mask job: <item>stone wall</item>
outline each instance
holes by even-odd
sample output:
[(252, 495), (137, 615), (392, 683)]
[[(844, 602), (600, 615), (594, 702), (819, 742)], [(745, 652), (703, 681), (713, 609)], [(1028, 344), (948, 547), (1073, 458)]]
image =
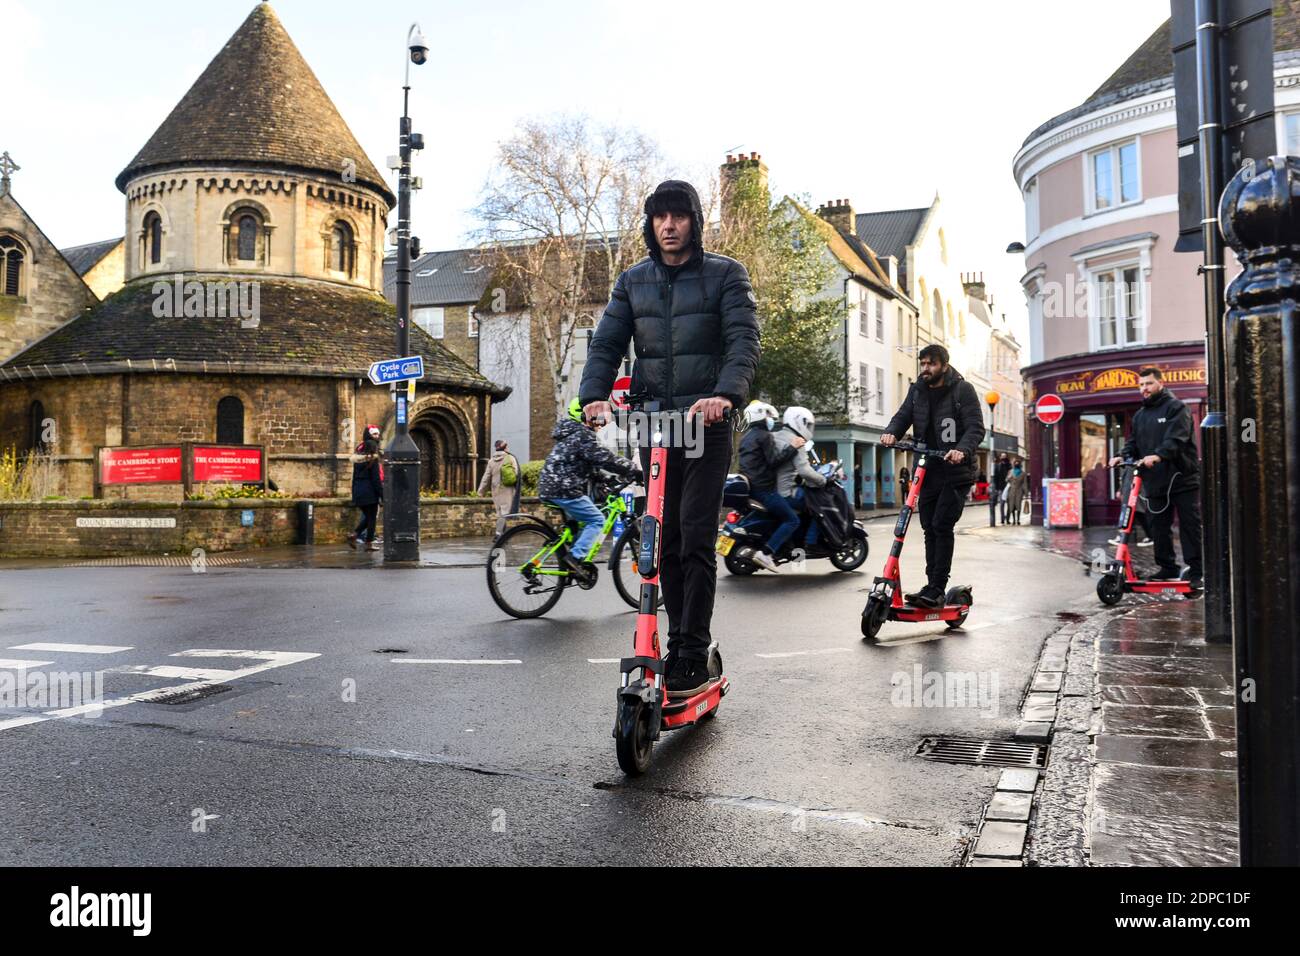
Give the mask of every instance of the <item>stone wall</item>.
[[(394, 407), (387, 388), (356, 380), (308, 376), (141, 373), (125, 375), (70, 376), (0, 383), (0, 448), (26, 449), (32, 403), (39, 401), (55, 428), (51, 453), (56, 456), (60, 478), (52, 493), (74, 498), (93, 494), (93, 457), (96, 446), (167, 444), (185, 441), (216, 441), (216, 404), (227, 395), (239, 398), (244, 408), (243, 444), (266, 445), (269, 475), (281, 491), (296, 495), (350, 495), (350, 455), (370, 422), (381, 426), (385, 446), (395, 432)], [(433, 409), (446, 409), (464, 434), (464, 454), (483, 459), (478, 444), (478, 398), (419, 386), (411, 421)], [(179, 494), (177, 487), (140, 485), (105, 488), (103, 497), (139, 500), (175, 499)]]
[[(190, 554), (196, 547), (210, 553), (296, 544), (298, 531), (297, 501), (252, 499), (213, 501), (154, 501), (0, 502), (0, 557), (92, 557), (126, 555)], [(489, 499), (474, 498), (422, 499), (421, 504), (421, 540), (493, 534), (496, 514)], [(332, 544), (342, 543), (359, 519), (359, 511), (343, 499), (314, 499), (315, 543)], [(145, 519), (155, 527), (78, 527), (78, 518), (85, 523), (120, 523), (120, 519)], [(523, 501), (520, 510), (542, 516), (546, 509), (532, 497)], [(245, 528), (240, 521), (245, 510), (253, 513), (253, 525)]]

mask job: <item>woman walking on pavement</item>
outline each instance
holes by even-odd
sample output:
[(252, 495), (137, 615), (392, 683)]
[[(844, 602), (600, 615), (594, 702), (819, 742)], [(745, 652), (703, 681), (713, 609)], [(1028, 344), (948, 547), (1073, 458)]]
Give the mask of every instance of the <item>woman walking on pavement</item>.
[[(494, 451), (488, 463), (478, 488), (478, 494), (483, 495), (490, 489), (496, 512), (496, 524), (494, 534), (499, 535), (503, 530), (506, 516), (518, 510), (520, 497), (521, 473), (518, 461), (508, 450), (508, 442), (498, 439), (494, 445)], [(511, 469), (511, 473), (503, 474), (507, 466)]]
[(1006, 505), (1010, 518), (1010, 522), (1014, 524), (1021, 524), (1021, 509), (1027, 487), (1027, 476), (1018, 458), (1012, 464), (1007, 476), (1007, 490), (1008, 497)]
[(380, 445), (380, 429), (374, 425), (367, 425), (364, 441), (357, 446), (356, 453), (352, 456), (353, 470), (351, 494), (353, 504), (360, 508), (362, 516), (355, 530), (348, 537), (350, 548), (359, 549), (364, 543), (366, 551), (379, 551), (376, 539), (377, 514), (383, 495), (383, 476)]

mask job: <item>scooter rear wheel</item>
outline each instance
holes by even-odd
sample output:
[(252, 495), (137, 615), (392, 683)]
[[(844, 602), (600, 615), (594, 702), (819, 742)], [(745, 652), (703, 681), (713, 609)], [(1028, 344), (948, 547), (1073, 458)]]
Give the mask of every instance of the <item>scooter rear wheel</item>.
[(653, 741), (650, 737), (651, 708), (642, 700), (624, 700), (620, 701), (617, 720), (616, 751), (620, 768), (629, 776), (640, 776), (649, 766)]
[[(720, 652), (714, 650), (710, 656), (707, 665), (708, 673), (711, 680), (715, 680), (723, 676), (723, 667)], [(703, 719), (714, 719), (720, 706), (720, 701), (716, 706), (704, 714)]]
[[(945, 596), (945, 604), (951, 605), (971, 605), (973, 601), (973, 594), (968, 589), (954, 588), (949, 590)], [(963, 625), (969, 614), (969, 610), (957, 617), (946, 622), (947, 629), (957, 629)]]
[(1097, 595), (1103, 604), (1110, 606), (1117, 604), (1122, 598), (1124, 591), (1123, 582), (1119, 576), (1112, 572), (1108, 572), (1099, 578), (1096, 588)]

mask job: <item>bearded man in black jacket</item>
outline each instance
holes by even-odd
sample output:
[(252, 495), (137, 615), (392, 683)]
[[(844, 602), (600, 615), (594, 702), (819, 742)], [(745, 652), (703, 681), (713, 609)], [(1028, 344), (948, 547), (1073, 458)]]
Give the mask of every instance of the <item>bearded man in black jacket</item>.
[[(704, 423), (702, 449), (669, 448), (660, 575), (668, 619), (667, 688), (670, 696), (690, 696), (708, 685), (707, 658), (716, 584), (715, 542), (722, 492), (731, 455), (731, 430), (725, 418), (745, 403), (760, 355), (756, 300), (746, 268), (734, 259), (703, 251), (704, 217), (696, 189), (685, 181), (670, 180), (660, 184), (645, 202), (644, 238), (649, 255), (620, 275), (591, 341), (578, 396), (588, 419), (611, 419), (610, 393), (630, 342), (636, 353), (629, 394), (654, 403), (659, 411), (686, 410), (689, 418), (700, 414)], [(641, 448), (643, 471), (649, 475), (649, 447)]]
[(881, 446), (890, 447), (911, 429), (914, 441), (926, 447), (946, 452), (942, 458), (928, 457), (917, 511), (925, 537), (927, 585), (919, 591), (904, 597), (913, 606), (935, 608), (943, 606), (955, 544), (955, 526), (963, 512), (966, 499), (977, 472), (973, 457), (985, 433), (979, 398), (973, 386), (948, 364), (949, 356), (945, 347), (933, 343), (920, 350), (918, 380), (911, 386), (903, 403), (882, 434)]
[(1172, 524), (1175, 513), (1178, 517), (1183, 558), (1189, 567), (1188, 577), (1195, 588), (1203, 587), (1201, 524), (1199, 509), (1199, 467), (1192, 435), (1191, 412), (1164, 387), (1160, 368), (1148, 367), (1139, 370), (1139, 389), (1143, 398), (1142, 407), (1134, 414), (1130, 435), (1119, 456), (1110, 459), (1111, 468), (1125, 459), (1142, 459), (1142, 497), (1146, 508), (1148, 529), (1154, 544), (1154, 554), (1158, 567), (1153, 579), (1178, 578), (1179, 572), (1172, 537)]

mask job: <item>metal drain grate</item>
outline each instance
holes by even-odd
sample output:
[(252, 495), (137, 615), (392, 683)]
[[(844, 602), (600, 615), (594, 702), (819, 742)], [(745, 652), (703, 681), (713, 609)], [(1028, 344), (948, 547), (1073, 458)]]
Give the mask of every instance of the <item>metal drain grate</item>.
[(915, 756), (930, 760), (944, 762), (988, 766), (1031, 768), (1043, 768), (1046, 758), (1046, 745), (1012, 741), (968, 739), (940, 737), (928, 737), (923, 739)]
[(151, 703), (170, 705), (176, 705), (187, 704), (232, 690), (231, 686), (224, 684), (216, 684), (193, 689), (183, 688), (178, 688), (176, 692), (160, 696), (151, 701)]

